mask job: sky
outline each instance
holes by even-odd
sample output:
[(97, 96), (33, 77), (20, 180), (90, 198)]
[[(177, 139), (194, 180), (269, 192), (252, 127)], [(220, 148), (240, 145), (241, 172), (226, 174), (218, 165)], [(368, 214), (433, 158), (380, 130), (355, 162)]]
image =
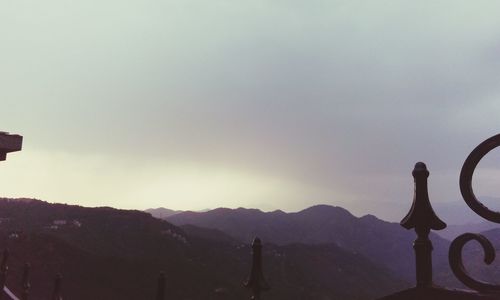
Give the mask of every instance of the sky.
[[(0, 0), (0, 130), (24, 135), (23, 152), (10, 154), (0, 169), (0, 195), (7, 197), (31, 197), (51, 202), (135, 209), (155, 207), (196, 210), (220, 207), (251, 207), (266, 210), (296, 211), (320, 203), (343, 206), (357, 215), (370, 213), (389, 220), (400, 220), (409, 208), (413, 191), (412, 167), (417, 160), (426, 162), (430, 171), (429, 185), (431, 202), (465, 206), (458, 190), (458, 173), (468, 153), (483, 140), (498, 133), (500, 110), (500, 3), (496, 1), (442, 1), (210, 0), (95, 0), (79, 1), (57, 0)], [(474, 183), (477, 195), (499, 197), (500, 157), (495, 151), (480, 166)]]

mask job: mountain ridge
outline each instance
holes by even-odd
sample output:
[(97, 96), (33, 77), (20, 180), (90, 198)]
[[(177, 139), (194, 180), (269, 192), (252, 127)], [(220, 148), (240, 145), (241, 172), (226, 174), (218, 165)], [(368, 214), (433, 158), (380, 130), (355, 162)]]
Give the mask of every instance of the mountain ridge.
[[(205, 212), (185, 212), (166, 218), (167, 221), (179, 226), (190, 224), (196, 226), (219, 230), (240, 241), (250, 241), (254, 236), (258, 236), (264, 241), (282, 246), (297, 243), (316, 245), (333, 243), (346, 250), (361, 253), (374, 263), (383, 265), (405, 280), (414, 281), (414, 257), (412, 245), (416, 237), (415, 232), (404, 229), (397, 223), (388, 222), (371, 215), (356, 217), (347, 210), (341, 207), (322, 204), (310, 207), (297, 212), (275, 214), (254, 209), (227, 209), (216, 209)], [(449, 242), (432, 232), (431, 236), (434, 246), (434, 261), (446, 267)]]
[[(38, 299), (45, 298), (53, 283), (50, 277), (59, 272), (64, 276), (64, 298), (77, 300), (100, 299), (150, 299), (154, 297), (158, 273), (163, 269), (167, 279), (167, 293), (172, 300), (226, 300), (249, 298), (249, 292), (240, 286), (250, 272), (251, 256), (250, 240), (241, 242), (220, 231), (190, 226), (179, 227), (153, 217), (149, 213), (133, 210), (120, 210), (107, 207), (93, 208), (62, 204), (52, 204), (38, 200), (26, 201), (14, 201), (0, 198), (0, 243), (11, 250), (11, 256), (8, 286), (18, 286), (24, 261), (32, 262), (32, 289), (29, 298)], [(371, 262), (359, 253), (349, 251), (334, 244), (316, 245), (299, 244), (291, 245), (275, 245), (264, 239), (263, 256), (264, 274), (273, 288), (265, 296), (275, 300), (326, 299), (344, 299), (369, 300), (408, 287), (408, 283), (381, 265)], [(361, 280), (366, 283), (362, 286), (358, 286)]]

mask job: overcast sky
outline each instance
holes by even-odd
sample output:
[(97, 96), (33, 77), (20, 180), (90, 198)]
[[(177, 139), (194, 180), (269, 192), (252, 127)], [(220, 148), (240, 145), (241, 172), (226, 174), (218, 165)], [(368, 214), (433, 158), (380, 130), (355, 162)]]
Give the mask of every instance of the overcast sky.
[[(404, 216), (411, 202), (413, 185), (411, 171), (415, 162), (425, 160), (431, 172), (430, 189), (432, 202), (460, 202), (457, 178), (464, 159), (477, 144), (500, 131), (500, 1), (454, 1), (198, 0), (43, 0), (0, 0), (0, 130), (24, 135), (24, 151), (10, 155), (0, 168), (0, 195), (11, 197), (33, 197), (51, 202), (139, 209), (164, 206), (174, 209), (197, 209), (240, 206), (295, 211), (320, 202), (343, 206), (359, 216), (368, 212), (394, 221)], [(497, 196), (500, 160), (490, 159), (481, 165), (477, 194)]]

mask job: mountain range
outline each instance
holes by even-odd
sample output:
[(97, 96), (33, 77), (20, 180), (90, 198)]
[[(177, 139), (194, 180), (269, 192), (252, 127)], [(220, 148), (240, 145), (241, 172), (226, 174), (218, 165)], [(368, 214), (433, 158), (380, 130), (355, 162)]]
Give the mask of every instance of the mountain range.
[[(251, 242), (256, 235), (263, 240), (263, 261), (264, 275), (272, 288), (264, 295), (265, 299), (284, 300), (366, 300), (373, 299), (414, 285), (415, 261), (412, 244), (416, 236), (413, 231), (404, 229), (397, 223), (386, 222), (371, 215), (356, 217), (343, 208), (324, 205), (314, 206), (295, 213), (286, 213), (282, 211), (267, 212), (243, 208), (233, 209), (221, 208), (204, 212), (176, 212), (163, 219), (155, 218), (149, 213), (132, 210), (122, 210), (106, 207), (90, 208), (72, 205), (54, 204), (32, 199), (0, 199), (0, 245), (11, 250), (7, 286), (19, 295), (24, 261), (31, 263), (31, 284), (30, 299), (46, 299), (53, 287), (53, 278), (56, 273), (63, 273), (63, 291), (65, 298), (80, 300), (97, 299), (154, 299), (158, 272), (165, 271), (168, 299), (184, 300), (207, 299), (249, 299), (250, 293), (241, 286), (250, 272), (251, 258)], [(435, 280), (437, 284), (449, 287), (462, 287), (450, 272), (447, 254), (450, 242), (435, 234), (430, 234), (434, 246), (433, 257)], [(486, 267), (482, 261), (482, 250), (471, 243), (464, 250), (465, 267), (482, 280), (493, 281), (500, 275), (499, 267)], [(500, 230), (494, 229), (483, 232), (500, 250)]]
[[(379, 219), (372, 215), (367, 215), (357, 218), (344, 208), (325, 205), (317, 205), (295, 213), (286, 213), (281, 211), (263, 212), (259, 210), (239, 208), (235, 209), (221, 208), (205, 212), (183, 212), (164, 218), (177, 226), (191, 225), (219, 230), (242, 242), (251, 241), (254, 236), (258, 236), (266, 242), (278, 245), (284, 245), (299, 243), (310, 245), (333, 244), (353, 253), (359, 253), (375, 264), (383, 266), (408, 282), (415, 282), (415, 266), (412, 245), (415, 238), (415, 232), (403, 228), (397, 223), (387, 222)], [(436, 265), (443, 265), (446, 273), (447, 259), (448, 241), (435, 234), (430, 234), (434, 246), (433, 257)]]
[[(91, 208), (60, 204), (50, 204), (42, 201), (26, 199), (22, 201), (0, 198), (0, 243), (11, 251), (7, 284), (14, 292), (19, 294), (23, 263), (31, 262), (31, 284), (30, 299), (47, 298), (52, 288), (54, 275), (61, 272), (63, 276), (63, 291), (65, 298), (78, 300), (99, 299), (154, 299), (158, 273), (164, 270), (167, 280), (167, 299), (185, 300), (204, 299), (249, 299), (250, 293), (241, 286), (250, 272), (251, 256), (250, 240), (242, 241), (218, 229), (189, 225), (177, 226), (140, 211), (114, 209), (109, 207)], [(289, 234), (286, 239), (276, 242), (266, 236), (263, 248), (264, 274), (272, 288), (265, 294), (266, 299), (283, 300), (373, 299), (408, 287), (410, 282), (402, 278), (386, 267), (361, 253), (332, 242), (322, 243), (294, 242)], [(323, 220), (327, 221), (330, 208), (325, 207), (310, 209), (311, 217), (324, 214)], [(346, 210), (340, 213), (346, 223), (351, 218)], [(351, 227), (362, 226), (355, 221)], [(354, 235), (358, 229), (353, 228), (350, 233)], [(304, 215), (304, 223), (308, 217)]]
[(152, 215), (153, 217), (161, 219), (169, 217), (178, 213), (179, 213), (183, 212), (179, 210), (173, 210), (166, 208), (161, 207), (159, 208), (153, 208), (147, 209), (144, 211)]
[[(205, 212), (182, 212), (166, 218), (169, 222), (184, 227), (193, 225), (222, 231), (230, 237), (242, 241), (248, 240), (253, 236), (258, 236), (271, 243), (286, 245), (297, 243), (312, 245), (334, 244), (347, 251), (360, 254), (371, 262), (389, 270), (399, 278), (411, 283), (415, 282), (415, 260), (412, 245), (415, 238), (415, 233), (404, 229), (397, 223), (383, 221), (372, 215), (366, 215), (359, 218), (354, 216), (343, 208), (324, 205), (318, 205), (293, 213), (285, 213), (281, 211), (263, 212), (259, 210), (242, 208), (234, 209), (221, 208)], [(483, 222), (476, 224), (451, 225), (442, 232), (431, 233), (430, 237), (433, 243), (433, 254), (434, 284), (451, 288), (467, 288), (452, 274), (448, 260), (448, 252), (451, 240), (464, 233), (471, 232), (483, 234), (490, 240), (497, 252), (497, 257), (500, 256), (500, 229), (497, 224)], [(490, 266), (485, 265), (483, 251), (477, 243), (472, 242), (464, 247), (463, 254), (465, 267), (474, 277), (487, 282), (499, 283), (500, 273), (500, 267), (499, 262), (495, 262)]]

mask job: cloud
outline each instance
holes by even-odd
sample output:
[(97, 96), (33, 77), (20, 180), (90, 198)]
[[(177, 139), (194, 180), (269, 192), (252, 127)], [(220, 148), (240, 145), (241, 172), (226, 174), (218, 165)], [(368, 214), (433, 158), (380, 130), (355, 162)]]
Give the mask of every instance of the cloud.
[[(500, 73), (497, 62), (500, 22), (495, 13), (500, 5), (486, 1), (438, 1), (417, 3), (410, 1), (260, 1), (88, 1), (79, 3), (52, 0), (42, 3), (31, 1), (5, 3), (0, 11), (0, 34), (6, 39), (0, 53), (2, 68), (0, 79), (5, 85), (0, 92), (4, 108), (0, 113), (5, 129), (25, 134), (25, 149), (47, 153), (60, 152), (83, 157), (100, 156), (104, 161), (117, 157), (137, 161), (137, 166), (179, 164), (190, 161), (206, 167), (206, 174), (217, 165), (230, 166), (231, 174), (253, 174), (299, 187), (294, 207), (320, 202), (341, 203), (356, 211), (365, 212), (366, 201), (394, 203), (408, 198), (406, 180), (411, 189), (410, 172), (414, 162), (424, 159), (440, 178), (436, 193), (447, 200), (457, 199), (456, 175), (468, 152), (483, 139), (496, 133)], [(129, 180), (124, 170), (111, 165), (117, 181), (111, 185), (118, 189), (120, 179)], [(117, 206), (122, 205), (118, 197), (101, 187), (103, 197), (113, 198)], [(234, 199), (235, 206), (245, 206), (259, 201), (246, 199)], [(74, 185), (75, 197), (86, 188)], [(54, 194), (43, 194), (55, 200)]]

